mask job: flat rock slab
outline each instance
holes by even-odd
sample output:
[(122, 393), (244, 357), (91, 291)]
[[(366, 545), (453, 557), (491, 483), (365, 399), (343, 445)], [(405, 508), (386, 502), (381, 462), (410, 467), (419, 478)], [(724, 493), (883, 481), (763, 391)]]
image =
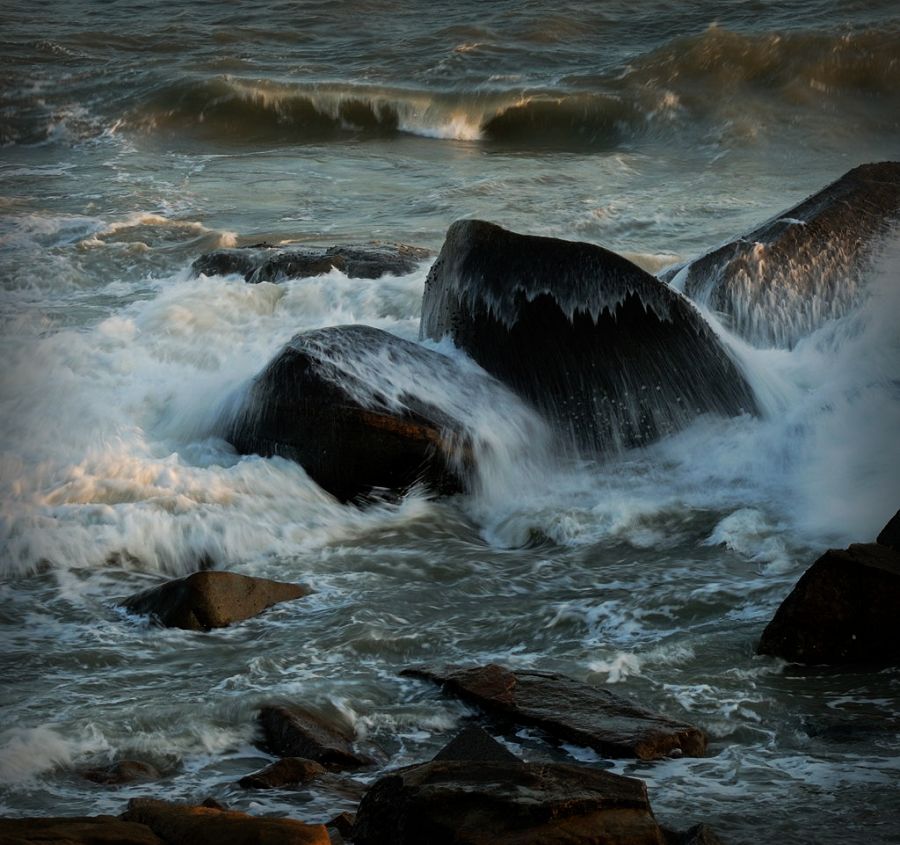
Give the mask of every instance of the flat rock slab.
[(504, 762), (435, 761), (389, 773), (374, 783), (360, 804), (351, 836), (355, 845), (521, 845), (534, 842), (543, 845), (665, 845), (662, 833), (654, 819), (643, 782), (594, 769), (571, 765)]
[(707, 742), (705, 734), (697, 728), (643, 708), (602, 688), (594, 687), (562, 675), (535, 671), (511, 671), (495, 664), (473, 668), (449, 667), (444, 668), (420, 667), (404, 670), (403, 674), (426, 678), (443, 685), (445, 691), (519, 724), (537, 727), (561, 740), (592, 748), (607, 757), (634, 757), (647, 760), (678, 754), (689, 756), (704, 756)]
[(782, 604), (763, 633), (758, 649), (759, 653), (781, 657), (792, 662), (808, 664), (900, 663), (900, 553), (882, 543), (852, 544), (847, 550), (829, 550), (808, 569)]
[(374, 242), (363, 244), (338, 245), (325, 247), (301, 245), (280, 245), (258, 244), (245, 247), (221, 249), (200, 256), (192, 265), (193, 274), (218, 275), (241, 274), (248, 283), (271, 282), (322, 275), (336, 269), (351, 278), (375, 279), (387, 274), (404, 275), (413, 272), (420, 263), (428, 259), (432, 254), (430, 250), (404, 244)]
[(40, 843), (44, 845), (168, 845), (146, 825), (109, 816), (91, 817), (60, 817), (0, 819), (0, 844), (5, 845), (19, 845), (23, 843)]
[(308, 595), (312, 590), (303, 585), (280, 582), (222, 571), (201, 571), (180, 579), (173, 580), (135, 595), (122, 602), (122, 606), (132, 613), (152, 616), (164, 626), (200, 631), (222, 627), (253, 617), (272, 605)]
[(264, 737), (264, 747), (272, 753), (284, 757), (301, 757), (331, 768), (358, 768), (371, 764), (370, 759), (353, 751), (353, 734), (341, 726), (329, 722), (319, 715), (299, 707), (269, 705), (261, 708), (258, 718)]

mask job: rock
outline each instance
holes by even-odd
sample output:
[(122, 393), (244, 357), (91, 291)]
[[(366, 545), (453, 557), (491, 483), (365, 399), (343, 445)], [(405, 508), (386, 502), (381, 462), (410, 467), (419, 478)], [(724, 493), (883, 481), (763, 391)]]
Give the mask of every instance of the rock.
[(900, 511), (898, 511), (891, 519), (879, 534), (876, 541), (877, 543), (888, 547), (895, 551), (900, 552)]
[(221, 571), (204, 571), (194, 573), (184, 578), (173, 580), (130, 597), (121, 603), (130, 612), (140, 615), (150, 614), (164, 626), (203, 631), (225, 626), (254, 616), (272, 605), (308, 595), (312, 591), (304, 585), (280, 582)]
[(23, 843), (40, 843), (44, 845), (167, 845), (147, 826), (109, 816), (91, 817), (69, 817), (0, 819), (0, 844), (5, 845), (19, 845)]
[(809, 664), (841, 664), (898, 663), (900, 656), (900, 554), (885, 544), (852, 544), (847, 550), (828, 550), (805, 572), (764, 631), (757, 650), (761, 654), (777, 656), (793, 662)]
[(858, 166), (822, 190), (751, 231), (691, 261), (667, 270), (661, 277), (681, 288), (693, 299), (726, 316), (731, 329), (756, 345), (790, 347), (827, 321), (844, 315), (859, 299), (862, 272), (900, 213), (900, 161)]
[(432, 255), (429, 250), (403, 244), (373, 242), (366, 244), (356, 244), (319, 247), (304, 245), (281, 245), (260, 244), (237, 248), (219, 249), (200, 256), (192, 265), (193, 274), (217, 275), (240, 274), (250, 283), (271, 282), (321, 275), (336, 269), (351, 278), (375, 279), (387, 274), (398, 275), (409, 274)]
[(108, 785), (117, 785), (156, 780), (162, 777), (160, 773), (153, 765), (141, 761), (127, 760), (121, 760), (104, 767), (83, 770), (81, 773), (84, 778), (99, 784)]
[(662, 835), (649, 806), (644, 783), (591, 768), (559, 764), (534, 764), (519, 762), (473, 762), (447, 760), (413, 766), (382, 776), (368, 791), (360, 804), (351, 837), (355, 845), (504, 845), (576, 843), (586, 845), (664, 845)]
[(200, 806), (224, 811), (229, 810), (228, 806), (219, 801), (210, 795), (201, 802)]
[(601, 453), (642, 444), (684, 427), (699, 414), (709, 412), (731, 415), (757, 410), (752, 392), (731, 358), (692, 305), (679, 294), (627, 260), (596, 245), (516, 234), (484, 221), (462, 220), (453, 224), (426, 281), (420, 336), (438, 340), (447, 335), (488, 371), (536, 407), (578, 449)]
[(452, 739), (432, 760), (437, 761), (448, 760), (465, 761), (496, 762), (505, 762), (519, 760), (514, 754), (498, 742), (479, 726), (471, 725), (465, 728)]
[(248, 386), (237, 393), (222, 423), (223, 436), (242, 454), (278, 455), (299, 462), (315, 482), (344, 502), (381, 488), (403, 492), (413, 484), (423, 483), (436, 492), (450, 493), (462, 490), (472, 465), (471, 446), (466, 426), (459, 415), (479, 403), (502, 407), (517, 401), (503, 386), (488, 376), (436, 352), (371, 327), (357, 325), (326, 328), (298, 334)]
[(326, 771), (324, 767), (315, 761), (298, 757), (286, 757), (262, 769), (240, 779), (239, 785), (246, 789), (267, 789), (304, 784), (314, 780)]
[(449, 667), (442, 669), (426, 667), (404, 670), (403, 674), (426, 678), (443, 685), (444, 691), (458, 696), (514, 723), (537, 727), (560, 740), (592, 748), (607, 757), (635, 757), (646, 760), (675, 755), (702, 756), (706, 749), (706, 736), (697, 728), (645, 709), (602, 688), (594, 687), (559, 674), (533, 671), (513, 672), (495, 664), (471, 668)]
[(698, 824), (683, 832), (675, 832), (667, 829), (663, 829), (666, 845), (723, 845), (721, 840), (710, 827), (704, 824)]
[(329, 828), (333, 828), (343, 837), (349, 837), (351, 831), (356, 817), (354, 813), (342, 812), (330, 820), (326, 825)]
[(324, 824), (309, 825), (292, 819), (257, 817), (234, 811), (223, 811), (208, 807), (186, 806), (153, 799), (144, 798), (131, 800), (121, 819), (145, 825), (169, 845), (331, 845)]
[(353, 735), (344, 727), (327, 721), (321, 716), (299, 707), (292, 707), (269, 705), (261, 708), (258, 718), (263, 731), (265, 748), (272, 753), (282, 757), (302, 757), (328, 767), (341, 768), (355, 768), (369, 765), (371, 760), (355, 752), (352, 747)]

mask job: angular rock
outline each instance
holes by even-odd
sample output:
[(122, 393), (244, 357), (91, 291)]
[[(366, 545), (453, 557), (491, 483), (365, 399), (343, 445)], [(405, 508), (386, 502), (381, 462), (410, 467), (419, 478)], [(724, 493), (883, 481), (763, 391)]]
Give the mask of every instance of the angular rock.
[(244, 789), (267, 789), (304, 784), (314, 780), (326, 772), (325, 768), (315, 761), (298, 757), (286, 757), (262, 769), (240, 779), (238, 784)]
[(685, 831), (681, 832), (672, 831), (664, 828), (663, 831), (666, 845), (723, 845), (722, 841), (708, 825), (702, 824), (698, 824)]
[(168, 845), (145, 825), (108, 816), (91, 817), (64, 817), (0, 819), (0, 844), (5, 845), (19, 845), (23, 843), (40, 843), (44, 845)]
[(352, 832), (354, 845), (522, 845), (529, 842), (544, 845), (664, 845), (662, 834), (651, 812), (643, 782), (594, 769), (572, 765), (505, 762), (436, 761), (395, 771), (376, 781), (361, 802)]
[(804, 664), (900, 663), (900, 553), (884, 544), (852, 544), (847, 550), (829, 550), (806, 571), (765, 628), (757, 652)]
[(577, 449), (604, 453), (644, 443), (682, 428), (704, 411), (728, 415), (756, 411), (756, 402), (748, 385), (727, 352), (693, 306), (678, 293), (622, 257), (595, 245), (517, 234), (480, 220), (461, 220), (453, 224), (425, 285), (420, 336), (438, 340), (447, 335), (488, 371), (537, 408)]
[(217, 275), (242, 274), (247, 282), (255, 283), (316, 276), (338, 269), (350, 278), (375, 279), (387, 274), (404, 275), (412, 272), (432, 254), (429, 250), (404, 244), (373, 242), (369, 243), (320, 247), (304, 245), (289, 245), (275, 246), (263, 243), (245, 247), (220, 249), (201, 255), (192, 265), (193, 274)]
[(326, 827), (335, 829), (341, 836), (345, 838), (349, 836), (355, 820), (355, 813), (342, 812), (327, 822)]
[(895, 226), (900, 212), (900, 161), (861, 165), (815, 194), (749, 232), (689, 262), (667, 270), (661, 277), (674, 282), (691, 298), (725, 315), (732, 329), (755, 345), (790, 347), (830, 319), (841, 317), (859, 300), (863, 272), (885, 235)]
[(706, 737), (700, 729), (645, 709), (602, 688), (594, 687), (559, 674), (533, 671), (511, 671), (495, 664), (471, 668), (447, 667), (440, 669), (425, 667), (404, 670), (403, 674), (426, 678), (442, 685), (445, 691), (515, 723), (536, 727), (561, 740), (592, 748), (607, 757), (634, 757), (647, 760), (673, 755), (702, 756), (706, 749)]
[(879, 534), (876, 541), (877, 543), (888, 547), (895, 551), (900, 552), (900, 511), (898, 511), (891, 519)]
[(140, 615), (151, 615), (164, 626), (200, 631), (223, 627), (256, 615), (272, 605), (308, 595), (312, 591), (303, 585), (275, 581), (220, 571), (201, 571), (180, 579), (173, 580), (130, 597), (121, 603), (130, 612)]
[(141, 761), (127, 760), (119, 760), (107, 766), (83, 770), (81, 773), (84, 778), (99, 784), (108, 785), (117, 785), (156, 780), (161, 777), (160, 772), (153, 765)]
[(327, 721), (321, 716), (299, 707), (269, 705), (261, 708), (258, 718), (263, 731), (264, 747), (272, 753), (282, 757), (302, 757), (327, 767), (342, 768), (356, 768), (369, 765), (372, 760), (355, 752), (352, 745), (354, 737), (346, 728)]
[(223, 811), (203, 806), (186, 806), (153, 799), (144, 798), (130, 800), (127, 811), (121, 816), (123, 820), (145, 825), (169, 845), (256, 845), (331, 845), (324, 824), (311, 825), (293, 819), (257, 817), (234, 811)]
[(465, 728), (452, 739), (432, 760), (437, 761), (452, 760), (459, 761), (500, 762), (518, 761), (517, 757), (480, 727), (471, 724)]
[(381, 488), (403, 492), (413, 484), (423, 483), (436, 492), (451, 493), (463, 489), (472, 462), (470, 440), (460, 415), (478, 403), (502, 407), (517, 400), (498, 382), (441, 354), (368, 326), (352, 325), (299, 333), (247, 387), (237, 394), (222, 424), (223, 435), (241, 453), (285, 457), (299, 462), (315, 482), (344, 502)]

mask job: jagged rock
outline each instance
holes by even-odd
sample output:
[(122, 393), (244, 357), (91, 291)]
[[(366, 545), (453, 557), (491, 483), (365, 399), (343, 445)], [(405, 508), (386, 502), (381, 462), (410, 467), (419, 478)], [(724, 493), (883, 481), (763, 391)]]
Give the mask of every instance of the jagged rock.
[(815, 194), (749, 232), (693, 260), (667, 270), (661, 277), (682, 288), (689, 297), (725, 315), (732, 329), (755, 345), (789, 347), (830, 319), (841, 317), (858, 301), (861, 285), (861, 274), (886, 233), (896, 224), (900, 211), (900, 161), (861, 165)]
[(663, 845), (664, 841), (648, 802), (643, 782), (590, 768), (559, 764), (533, 764), (514, 761), (455, 761), (445, 760), (409, 767), (386, 775), (376, 781), (360, 803), (352, 833), (354, 845), (521, 845), (532, 842), (544, 845)]
[[(423, 483), (436, 492), (449, 493), (461, 491), (472, 465), (471, 445), (466, 427), (458, 416), (468, 407), (480, 403), (503, 407), (517, 399), (493, 379), (431, 350), (371, 327), (357, 325), (326, 328), (298, 334), (252, 382), (235, 396), (222, 424), (223, 434), (241, 454), (279, 455), (299, 462), (315, 482), (344, 502), (381, 488), (402, 492), (415, 483)], [(453, 395), (453, 413), (438, 406)]]
[(778, 656), (793, 662), (811, 664), (897, 663), (900, 658), (900, 554), (886, 544), (852, 544), (847, 550), (829, 550), (806, 571), (765, 629), (758, 647), (759, 654)]
[(285, 757), (260, 770), (240, 779), (239, 786), (248, 789), (269, 789), (308, 783), (316, 779), (326, 771), (324, 767), (315, 761), (298, 757)]
[(299, 707), (269, 705), (261, 708), (258, 719), (263, 731), (264, 747), (272, 753), (282, 757), (302, 757), (327, 767), (342, 768), (354, 768), (369, 765), (372, 760), (355, 752), (352, 745), (354, 737), (351, 732), (342, 726), (325, 720), (322, 716)]
[(351, 278), (375, 279), (387, 274), (404, 275), (412, 272), (432, 254), (429, 250), (404, 244), (374, 242), (370, 243), (320, 247), (304, 245), (282, 245), (258, 244), (244, 247), (220, 249), (201, 255), (192, 265), (193, 274), (217, 275), (240, 274), (251, 283), (309, 277), (327, 273), (336, 268)]
[(471, 725), (465, 728), (437, 753), (433, 759), (435, 762), (443, 760), (505, 762), (519, 760), (514, 754), (498, 742), (479, 726)]
[(200, 631), (226, 626), (256, 615), (272, 605), (308, 595), (312, 590), (303, 585), (280, 582), (221, 571), (201, 571), (180, 579), (173, 580), (130, 597), (122, 602), (122, 606), (132, 613), (152, 616), (164, 626)]
[(161, 839), (146, 825), (109, 816), (91, 817), (9, 818), (0, 819), (0, 844), (5, 845), (23, 845), (27, 843), (39, 843), (43, 845), (170, 845)]
[(900, 511), (898, 511), (891, 519), (879, 534), (876, 540), (877, 543), (888, 547), (895, 551), (900, 552)]
[(517, 234), (480, 220), (461, 220), (453, 224), (426, 281), (420, 336), (437, 340), (447, 335), (488, 371), (540, 410), (563, 436), (582, 450), (605, 452), (642, 444), (684, 427), (700, 413), (711, 412), (732, 415), (757, 410), (753, 395), (741, 373), (694, 307), (678, 293), (622, 257), (595, 245)]
[(511, 671), (494, 664), (472, 668), (448, 667), (441, 669), (422, 667), (404, 670), (403, 674), (426, 678), (442, 685), (445, 691), (516, 723), (540, 728), (558, 739), (589, 747), (608, 757), (633, 757), (651, 759), (672, 755), (702, 756), (706, 749), (706, 736), (697, 728), (645, 709), (604, 689), (591, 686), (559, 674), (533, 671)]
[(82, 776), (86, 779), (99, 784), (108, 785), (118, 785), (146, 781), (158, 780), (161, 776), (160, 772), (152, 765), (143, 761), (127, 760), (120, 760), (103, 767), (87, 769), (81, 772)]
[(127, 811), (120, 817), (125, 821), (136, 822), (149, 828), (169, 845), (256, 845), (331, 845), (324, 824), (311, 825), (293, 819), (257, 817), (234, 811), (224, 811), (206, 807), (181, 805), (159, 800), (143, 798), (130, 800)]

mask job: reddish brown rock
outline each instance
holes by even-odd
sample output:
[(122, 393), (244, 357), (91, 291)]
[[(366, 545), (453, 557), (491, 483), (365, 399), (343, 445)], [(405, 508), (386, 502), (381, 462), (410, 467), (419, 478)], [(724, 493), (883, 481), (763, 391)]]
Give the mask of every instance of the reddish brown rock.
[(154, 799), (135, 799), (129, 802), (128, 808), (121, 818), (126, 821), (145, 825), (169, 845), (331, 845), (324, 825), (310, 825), (292, 819), (257, 817), (234, 811), (223, 811), (212, 808), (184, 806)]
[(156, 780), (161, 777), (159, 771), (152, 765), (141, 761), (127, 760), (119, 760), (107, 766), (84, 770), (80, 773), (86, 779), (102, 785), (117, 785)]
[(444, 690), (516, 723), (540, 728), (558, 739), (589, 747), (608, 757), (636, 757), (642, 759), (653, 759), (675, 754), (702, 756), (706, 748), (706, 736), (698, 728), (645, 709), (604, 689), (588, 685), (562, 675), (532, 671), (513, 672), (495, 664), (470, 668), (448, 667), (441, 669), (422, 667), (406, 670), (404, 674), (427, 678), (443, 685)]
[(314, 780), (326, 772), (325, 768), (313, 760), (297, 757), (286, 757), (260, 770), (240, 779), (239, 784), (242, 788), (253, 789), (267, 789), (304, 784)]
[(275, 706), (263, 706), (258, 716), (264, 737), (264, 747), (272, 753), (284, 757), (301, 757), (331, 768), (356, 768), (369, 765), (372, 760), (355, 752), (352, 745), (354, 737), (345, 727), (328, 721), (320, 715), (299, 707)]
[(121, 604), (130, 612), (141, 615), (150, 614), (163, 625), (191, 630), (204, 631), (229, 625), (256, 615), (272, 605), (308, 595), (312, 590), (303, 585), (280, 582), (221, 571), (203, 571), (194, 573), (184, 578), (173, 580), (128, 598)]
[(110, 816), (91, 817), (67, 817), (0, 819), (0, 844), (5, 845), (23, 845), (27, 843), (39, 843), (43, 845), (168, 845), (144, 824), (126, 821)]
[(533, 764), (518, 762), (437, 761), (402, 769), (379, 778), (360, 803), (352, 833), (354, 845), (523, 845), (530, 843), (545, 845), (664, 845), (663, 835), (653, 816), (643, 782), (591, 768), (557, 764)]
[(847, 550), (829, 550), (808, 569), (782, 604), (763, 633), (758, 649), (758, 653), (781, 657), (792, 662), (811, 664), (839, 664), (898, 663), (900, 657), (900, 553), (881, 543), (853, 544)]

